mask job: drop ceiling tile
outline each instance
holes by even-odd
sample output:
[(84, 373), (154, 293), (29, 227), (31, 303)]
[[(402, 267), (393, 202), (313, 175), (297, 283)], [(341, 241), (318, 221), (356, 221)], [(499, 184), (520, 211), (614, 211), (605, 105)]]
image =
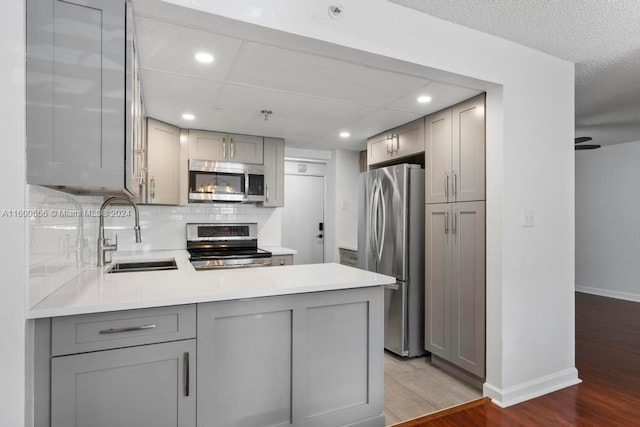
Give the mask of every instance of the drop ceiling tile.
[[(150, 102), (145, 102), (146, 116), (183, 128), (205, 129), (208, 122), (209, 110), (205, 108), (192, 108), (190, 105), (176, 104), (165, 102)], [(193, 114), (196, 118), (190, 121), (182, 119), (182, 115), (186, 112)]]
[(381, 107), (395, 100), (399, 97), (426, 84), (428, 80), (402, 74), (376, 69), (325, 57), (251, 42), (247, 42), (243, 47), (234, 66), (229, 75), (228, 82), (282, 90), (335, 99), (373, 106)]
[(259, 112), (253, 113), (239, 113), (216, 109), (211, 112), (207, 124), (207, 129), (220, 130), (235, 133), (241, 133), (277, 137), (288, 139), (292, 138), (309, 140), (317, 137), (330, 131), (333, 127), (330, 125), (319, 122), (301, 122), (290, 120), (286, 120), (280, 117), (271, 117), (266, 122), (263, 116)]
[(222, 110), (250, 115), (258, 113), (264, 109), (272, 111), (271, 119), (277, 119), (317, 123), (321, 123), (326, 126), (339, 124), (355, 120), (375, 110), (373, 107), (322, 98), (314, 97), (276, 90), (227, 84), (223, 89), (216, 107)]
[[(387, 105), (385, 108), (393, 110), (415, 113), (422, 115), (427, 115), (463, 101), (481, 93), (476, 90), (436, 82), (432, 82), (410, 93)], [(432, 99), (430, 103), (421, 104), (417, 102), (418, 96), (429, 95)]]
[(215, 104), (223, 85), (219, 82), (172, 74), (149, 70), (142, 70), (141, 76), (143, 95), (146, 102), (159, 103), (180, 104), (191, 108), (208, 109), (212, 108)]
[[(409, 122), (418, 118), (422, 117), (422, 114), (383, 109), (379, 109), (369, 114), (358, 120), (341, 127), (338, 131), (344, 130), (350, 132), (349, 141), (365, 141), (370, 137), (390, 129)], [(335, 131), (322, 136), (318, 141), (334, 140)]]
[[(141, 68), (154, 70), (211, 80), (223, 81), (228, 73), (242, 44), (241, 40), (145, 17), (137, 16), (135, 20), (138, 57)], [(194, 59), (195, 52), (206, 51), (215, 57), (214, 62), (209, 64), (201, 64)]]

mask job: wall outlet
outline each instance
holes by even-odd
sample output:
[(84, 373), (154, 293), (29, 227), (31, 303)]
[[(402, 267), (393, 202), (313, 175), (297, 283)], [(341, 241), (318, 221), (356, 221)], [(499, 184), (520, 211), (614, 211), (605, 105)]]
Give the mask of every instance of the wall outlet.
[(535, 212), (532, 210), (524, 210), (522, 213), (522, 217), (521, 226), (524, 228), (533, 228), (535, 225)]

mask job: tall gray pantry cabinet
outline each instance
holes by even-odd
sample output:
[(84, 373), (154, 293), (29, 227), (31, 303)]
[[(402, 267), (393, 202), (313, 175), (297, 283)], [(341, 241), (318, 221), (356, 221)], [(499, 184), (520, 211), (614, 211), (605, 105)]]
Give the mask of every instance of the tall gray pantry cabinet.
[(432, 353), (434, 360), (444, 360), (482, 379), (485, 374), (485, 153), (485, 95), (483, 94), (441, 111), (425, 117), (425, 166), (426, 172), (425, 203), (425, 349)]
[(123, 0), (31, 0), (26, 2), (27, 19), (26, 54), (27, 182), (76, 193), (137, 195), (141, 181), (142, 160), (137, 157), (141, 151), (143, 129), (140, 83), (137, 69), (131, 5)]

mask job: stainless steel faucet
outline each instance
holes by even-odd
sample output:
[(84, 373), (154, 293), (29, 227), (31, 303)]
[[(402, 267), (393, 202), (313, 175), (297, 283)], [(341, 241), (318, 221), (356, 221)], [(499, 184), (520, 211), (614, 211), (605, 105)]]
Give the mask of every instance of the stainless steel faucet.
[(116, 251), (117, 249), (117, 233), (116, 236), (115, 243), (110, 243), (110, 240), (104, 237), (104, 209), (110, 204), (115, 201), (123, 201), (128, 203), (134, 208), (135, 222), (134, 229), (135, 233), (136, 243), (141, 243), (141, 238), (139, 222), (139, 213), (137, 205), (131, 200), (121, 197), (111, 197), (104, 201), (104, 202), (100, 208), (99, 231), (97, 246), (97, 266), (100, 267), (104, 266), (106, 262), (111, 262), (111, 252)]

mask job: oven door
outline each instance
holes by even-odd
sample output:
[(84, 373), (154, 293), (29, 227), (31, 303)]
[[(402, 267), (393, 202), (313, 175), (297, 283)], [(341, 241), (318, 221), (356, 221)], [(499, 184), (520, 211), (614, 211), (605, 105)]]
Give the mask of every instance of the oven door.
[(197, 161), (191, 160), (190, 164), (189, 179), (189, 202), (204, 202), (208, 201), (258, 203), (264, 201), (264, 173), (260, 170), (242, 168), (243, 165), (232, 165), (240, 167), (228, 167), (231, 165), (226, 163), (224, 168), (215, 162)]

